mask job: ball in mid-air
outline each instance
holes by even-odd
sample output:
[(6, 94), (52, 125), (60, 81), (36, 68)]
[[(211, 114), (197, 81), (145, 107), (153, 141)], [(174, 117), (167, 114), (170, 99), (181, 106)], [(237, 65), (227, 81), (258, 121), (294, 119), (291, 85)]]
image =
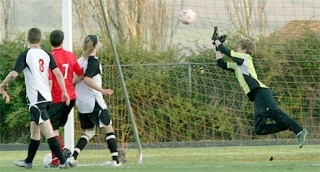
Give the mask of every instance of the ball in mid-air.
[(191, 9), (183, 9), (180, 13), (179, 19), (182, 23), (187, 25), (191, 24), (195, 21), (196, 17), (196, 13)]

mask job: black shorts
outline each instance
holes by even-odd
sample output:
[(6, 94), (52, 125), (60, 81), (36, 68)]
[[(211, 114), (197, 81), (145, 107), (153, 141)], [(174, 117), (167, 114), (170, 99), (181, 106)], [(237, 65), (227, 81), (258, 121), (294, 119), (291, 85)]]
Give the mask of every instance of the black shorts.
[(34, 121), (35, 123), (39, 125), (40, 124), (44, 121), (48, 120), (49, 118), (48, 111), (51, 105), (51, 102), (42, 102), (44, 103), (40, 103), (33, 105), (28, 105), (28, 109), (30, 114), (30, 121)]
[(65, 102), (64, 102), (53, 104), (52, 105), (48, 112), (52, 125), (54, 130), (57, 130), (60, 126), (64, 127), (68, 119), (68, 116), (70, 112), (74, 106), (75, 104), (75, 100), (71, 100), (69, 106), (66, 105)]
[(83, 129), (89, 129), (94, 128), (94, 126), (102, 127), (100, 126), (101, 122), (103, 125), (110, 125), (111, 123), (111, 119), (110, 114), (108, 110), (109, 109), (102, 109), (98, 107), (100, 107), (96, 101), (95, 108), (94, 108), (95, 110), (91, 113), (79, 113), (79, 117), (82, 130)]

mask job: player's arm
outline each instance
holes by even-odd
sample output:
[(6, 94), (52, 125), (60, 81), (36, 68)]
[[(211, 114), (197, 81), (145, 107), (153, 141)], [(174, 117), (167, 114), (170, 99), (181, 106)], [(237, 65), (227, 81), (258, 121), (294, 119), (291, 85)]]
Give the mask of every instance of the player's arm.
[(83, 81), (91, 88), (102, 93), (104, 95), (111, 95), (113, 94), (113, 90), (111, 89), (104, 89), (102, 88), (94, 82), (92, 78), (98, 74), (100, 73), (100, 62), (96, 59), (93, 57), (89, 57), (88, 61), (87, 68), (84, 75)]
[(79, 75), (75, 75), (73, 78), (72, 82), (74, 86), (75, 85), (79, 83), (79, 82), (83, 80), (84, 76), (85, 75), (77, 76)]
[(229, 49), (222, 44), (220, 44), (222, 43), (218, 40), (215, 41), (216, 46), (218, 46), (218, 48), (222, 54), (224, 54), (231, 58), (231, 59), (239, 65), (242, 65), (244, 61), (244, 59), (237, 57), (232, 55), (232, 50)]
[(19, 71), (20, 72), (27, 66), (26, 63), (26, 55), (27, 51), (26, 51), (22, 53), (18, 56), (18, 57), (15, 63), (15, 66), (14, 66), (12, 71), (9, 73), (8, 74), (5, 79), (4, 79), (0, 85), (0, 88), (6, 89), (5, 88), (8, 84), (10, 82), (14, 80), (15, 80), (15, 78), (19, 75)]
[(77, 61), (76, 57), (74, 57), (74, 70), (75, 68), (74, 72), (76, 75), (75, 74), (72, 81), (73, 83), (73, 85), (75, 85), (81, 81), (83, 80), (84, 76), (84, 74), (83, 69), (82, 69)]
[(70, 103), (70, 99), (68, 94), (67, 91), (64, 79), (62, 74), (59, 68), (57, 66), (56, 68), (52, 70), (52, 71), (55, 76), (60, 87), (62, 91), (62, 95), (63, 99), (66, 103), (66, 105), (69, 105)]
[(49, 84), (51, 92), (52, 90), (53, 83), (52, 79), (52, 75), (53, 75), (51, 70), (49, 70), (49, 79), (48, 77), (49, 81)]
[(218, 48), (216, 51), (216, 58), (218, 67), (219, 67), (226, 70), (231, 71), (232, 71), (233, 73), (234, 69), (230, 68), (228, 68), (227, 62), (224, 61), (222, 57), (222, 54)]
[(86, 84), (91, 88), (100, 92), (104, 95), (111, 95), (113, 94), (113, 90), (111, 89), (104, 89), (99, 86), (95, 83), (91, 77), (86, 76), (85, 75), (83, 79)]
[(55, 76), (60, 87), (61, 88), (63, 100), (67, 103), (65, 104), (68, 105), (70, 104), (70, 98), (67, 92), (67, 91), (63, 75), (60, 70), (57, 66), (55, 61), (52, 55), (51, 54), (47, 54), (50, 56), (49, 68), (53, 71), (52, 72)]
[(18, 76), (18, 72), (14, 70), (12, 70), (6, 77), (2, 82), (0, 85), (0, 88), (3, 88), (4, 89), (8, 83), (12, 81)]
[(4, 89), (3, 87), (0, 87), (0, 95), (2, 95), (2, 96), (5, 100), (6, 103), (9, 103), (10, 101), (10, 97)]

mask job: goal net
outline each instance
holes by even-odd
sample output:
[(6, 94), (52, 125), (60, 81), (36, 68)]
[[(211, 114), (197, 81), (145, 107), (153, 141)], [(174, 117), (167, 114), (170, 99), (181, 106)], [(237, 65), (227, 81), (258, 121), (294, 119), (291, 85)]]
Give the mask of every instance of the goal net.
[[(214, 26), (219, 26), (219, 33), (228, 35), (225, 45), (231, 49), (237, 49), (237, 40), (246, 37), (256, 41), (257, 50), (253, 58), (259, 79), (271, 89), (279, 107), (308, 130), (307, 145), (319, 145), (320, 135), (320, 39), (320, 1), (313, 0), (292, 1), (288, 0), (177, 0), (124, 1), (120, 0), (104, 1), (112, 32), (111, 37), (107, 32), (98, 1), (74, 0), (73, 5), (73, 32), (74, 50), (80, 57), (82, 37), (88, 34), (98, 34), (103, 45), (98, 54), (103, 67), (103, 86), (114, 90), (114, 95), (105, 97), (112, 116), (113, 124), (120, 149), (125, 151), (129, 163), (135, 163), (138, 157), (137, 142), (129, 115), (133, 115), (140, 141), (143, 149), (165, 148), (169, 152), (177, 148), (225, 147), (234, 146), (235, 155), (247, 154), (242, 148), (246, 146), (264, 146), (295, 145), (298, 150), (298, 141), (294, 133), (287, 131), (253, 138), (253, 104), (247, 98), (234, 75), (217, 67), (211, 37)], [(82, 162), (87, 164), (98, 163), (111, 159), (103, 131), (97, 127), (95, 136), (80, 156), (89, 156), (89, 160)], [(128, 113), (121, 81), (110, 43), (110, 38), (114, 38), (130, 103), (132, 114)], [(41, 24), (35, 19), (34, 15), (28, 13), (24, 19), (30, 22), (22, 27), (37, 25), (49, 32), (60, 27), (60, 18), (55, 22)], [(185, 25), (178, 21), (180, 11), (186, 8), (193, 10), (197, 15), (194, 23)], [(74, 108), (75, 144), (82, 133), (76, 110)], [(52, 15), (61, 13), (60, 0), (51, 1)], [(305, 153), (309, 155), (310, 160), (315, 161), (319, 153), (306, 149)], [(183, 153), (174, 150), (176, 156), (193, 156), (195, 152)], [(15, 8), (25, 8), (22, 2), (17, 4)], [(214, 160), (199, 158), (197, 162)], [(45, 3), (34, 1), (39, 5)], [(93, 153), (89, 150), (98, 150)]]
[[(214, 26), (218, 26), (220, 33), (228, 35), (225, 45), (232, 49), (236, 49), (237, 42), (240, 38), (247, 37), (253, 39), (257, 46), (257, 51), (254, 57), (254, 62), (260, 80), (271, 89), (280, 108), (305, 127), (309, 132), (307, 144), (319, 144), (320, 108), (320, 68), (320, 38), (319, 3), (315, 1), (295, 2), (287, 0), (273, 1), (200, 0), (166, 1), (159, 0), (148, 4), (131, 4), (134, 9), (147, 11), (144, 16), (135, 15), (125, 3), (121, 4), (127, 12), (120, 11), (122, 15), (118, 19), (111, 16), (118, 10), (118, 6), (110, 2), (106, 3), (109, 11), (110, 24), (113, 28), (114, 39), (118, 40), (117, 48), (132, 110), (142, 147), (147, 148), (210, 147), (215, 146), (254, 146), (277, 145), (298, 145), (298, 141), (293, 133), (289, 131), (253, 138), (253, 105), (244, 94), (234, 75), (217, 67), (215, 63), (215, 55), (211, 39)], [(106, 98), (112, 117), (116, 135), (121, 149), (135, 149), (137, 145), (126, 106), (120, 78), (114, 62), (113, 56), (107, 35), (102, 35), (106, 50), (102, 50), (99, 55), (104, 67), (104, 87), (114, 89), (114, 95)], [(178, 21), (180, 11), (185, 8), (191, 9), (197, 14), (195, 22), (189, 25), (184, 25)], [(88, 147), (93, 149), (106, 148), (104, 133), (97, 128), (97, 135)], [(137, 27), (129, 27), (124, 30), (116, 29), (120, 21), (130, 23), (131, 20), (138, 25), (144, 22), (148, 26), (144, 33)], [(125, 39), (143, 34), (144, 46), (137, 42), (130, 40), (123, 44), (118, 37)], [(76, 117), (75, 121), (76, 133), (76, 139), (82, 134)], [(137, 155), (128, 155), (134, 162)], [(108, 151), (98, 151), (103, 155)], [(164, 35), (166, 39), (157, 39)]]

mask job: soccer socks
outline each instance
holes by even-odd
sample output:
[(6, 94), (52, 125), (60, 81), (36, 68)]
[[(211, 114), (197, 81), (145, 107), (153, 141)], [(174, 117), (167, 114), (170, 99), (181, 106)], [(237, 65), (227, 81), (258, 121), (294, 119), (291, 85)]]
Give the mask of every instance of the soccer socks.
[[(52, 155), (52, 161), (51, 165), (56, 166), (58, 166), (60, 162), (56, 155), (52, 152), (54, 151), (51, 151)], [(57, 140), (60, 146), (61, 151), (63, 151), (65, 148), (65, 146), (60, 136), (55, 136), (55, 137)]]
[(107, 144), (111, 154), (112, 158), (112, 160), (117, 161), (119, 163), (118, 155), (117, 146), (117, 141), (115, 136), (113, 132), (109, 133), (107, 133), (105, 137), (106, 139)]
[(83, 135), (78, 141), (78, 142), (72, 155), (74, 157), (75, 161), (82, 150), (83, 150), (86, 145), (89, 141), (89, 137), (85, 135)]
[(47, 139), (49, 144), (49, 146), (52, 152), (57, 156), (60, 161), (60, 164), (64, 164), (66, 160), (64, 157), (60, 148), (60, 146), (56, 138), (54, 137)]
[(26, 163), (32, 163), (38, 149), (40, 144), (40, 140), (36, 140), (30, 139), (29, 145), (28, 148), (28, 154), (26, 159), (25, 160)]

